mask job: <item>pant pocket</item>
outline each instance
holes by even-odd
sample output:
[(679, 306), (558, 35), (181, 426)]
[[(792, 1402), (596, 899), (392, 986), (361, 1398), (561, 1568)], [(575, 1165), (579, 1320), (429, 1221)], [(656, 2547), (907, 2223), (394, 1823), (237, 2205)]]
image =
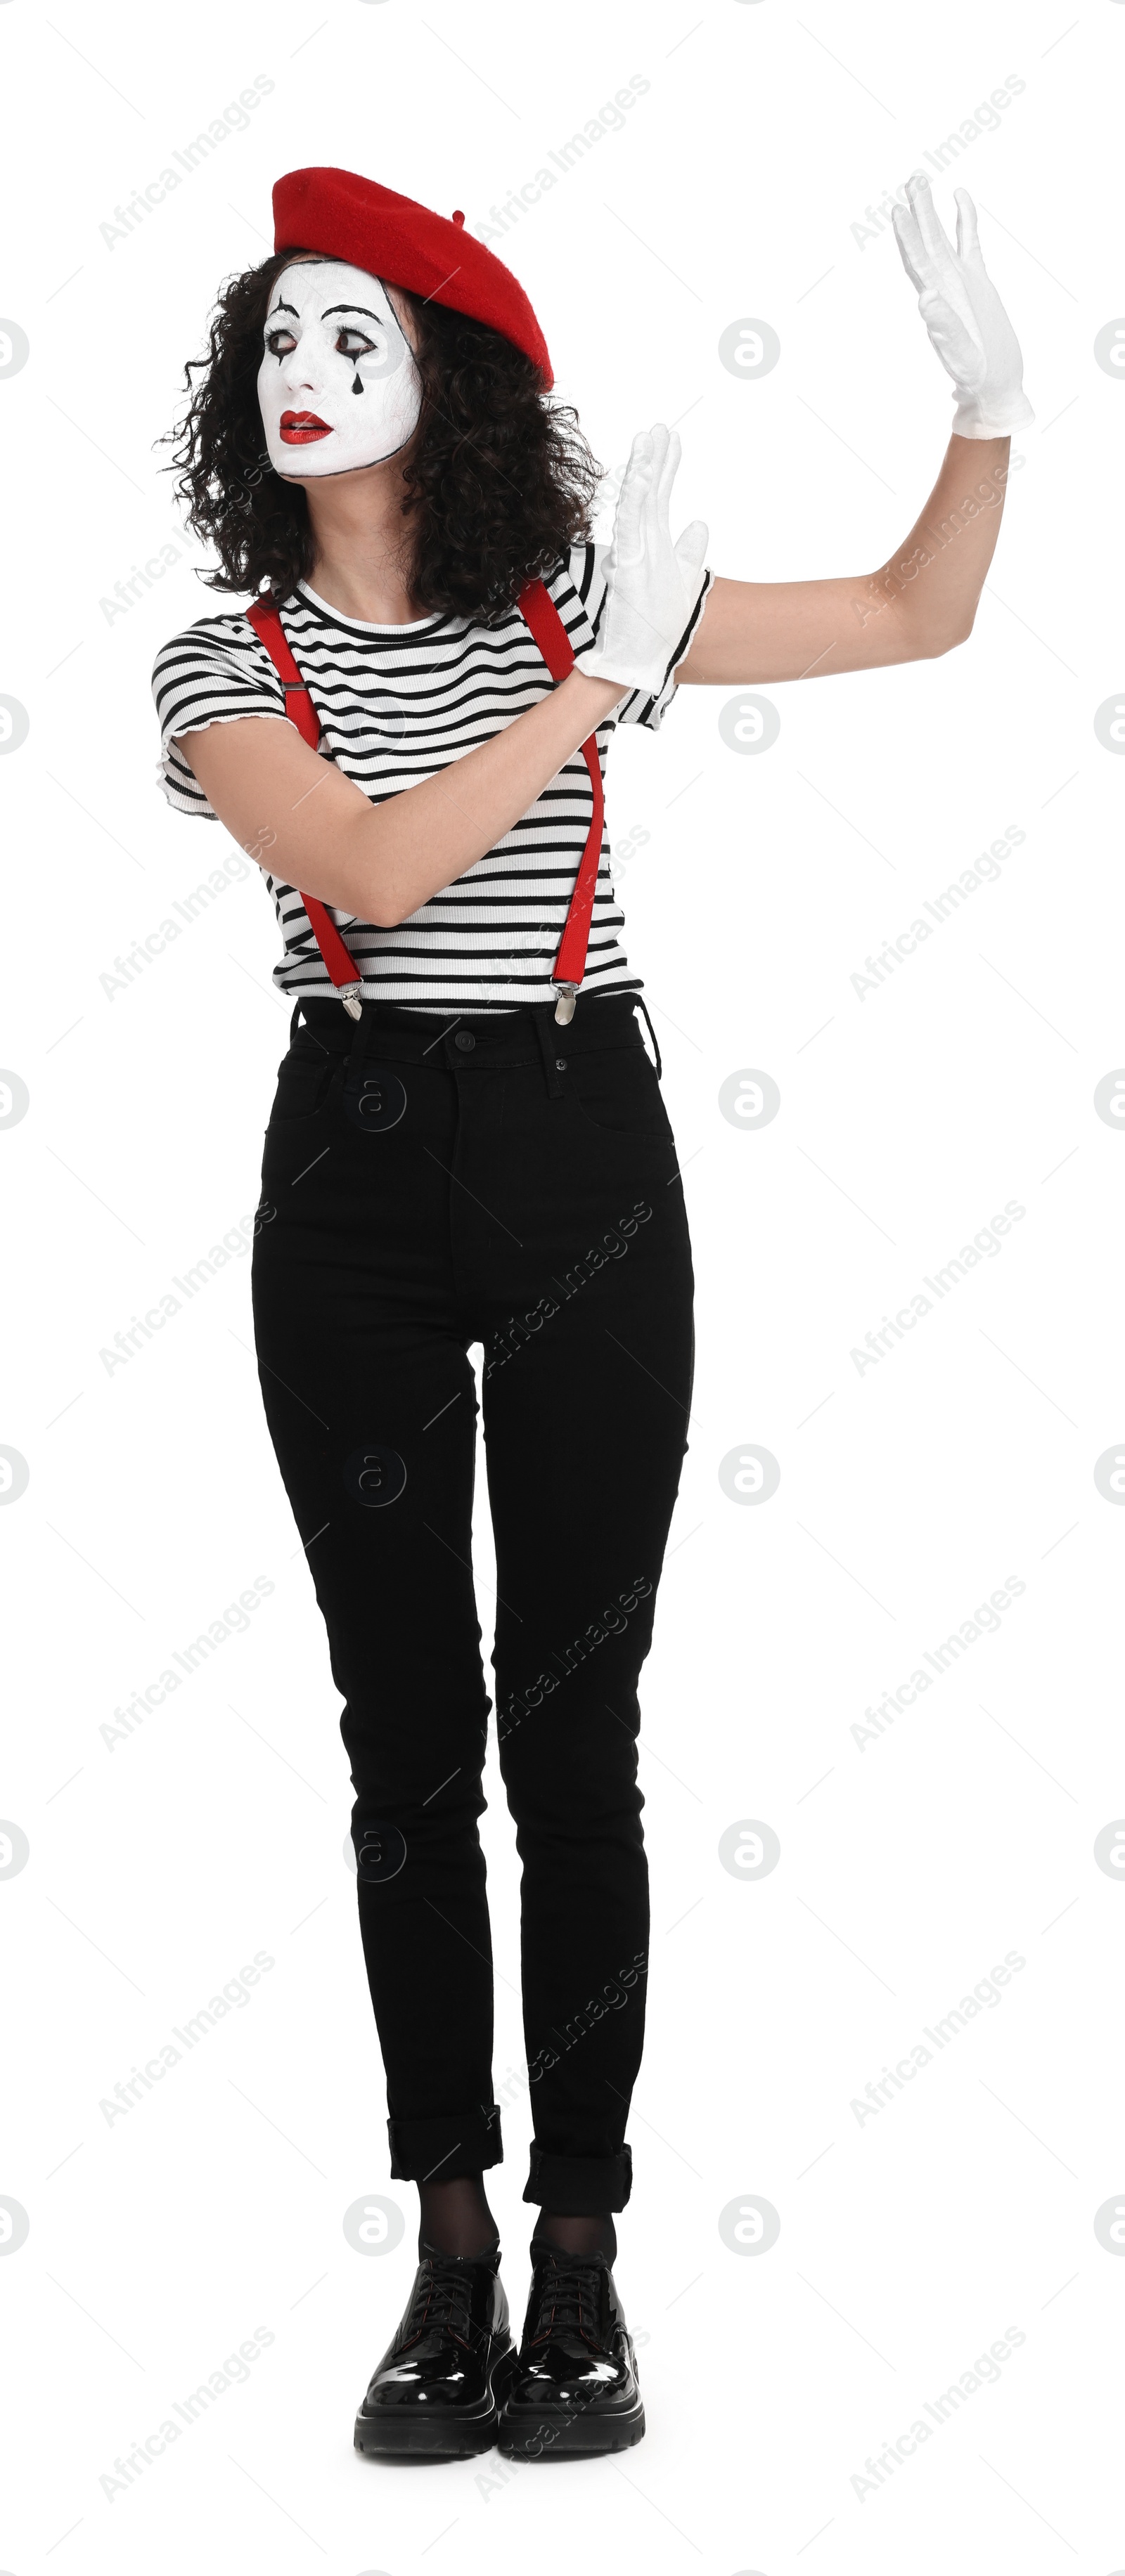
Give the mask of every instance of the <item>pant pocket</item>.
[(338, 1060), (315, 1044), (298, 1038), (278, 1068), (278, 1083), (270, 1113), (267, 1132), (278, 1127), (316, 1116), (326, 1103), (340, 1068)]
[(583, 1121), (602, 1135), (652, 1139), (671, 1145), (674, 1138), (655, 1069), (642, 1043), (635, 1046), (603, 1050), (571, 1058), (565, 1077), (566, 1090)]

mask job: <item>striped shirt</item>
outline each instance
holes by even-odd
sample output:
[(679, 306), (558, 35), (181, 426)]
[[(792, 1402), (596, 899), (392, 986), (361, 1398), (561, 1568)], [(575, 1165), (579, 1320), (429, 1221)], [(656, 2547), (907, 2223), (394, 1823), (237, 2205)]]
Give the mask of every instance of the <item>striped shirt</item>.
[[(282, 626), (322, 724), (321, 750), (376, 804), (428, 778), (497, 733), (550, 691), (551, 679), (518, 608), (493, 629), (451, 613), (389, 626), (344, 617), (303, 583), (281, 609)], [(592, 814), (593, 785), (579, 749), (516, 826), (455, 882), (394, 927), (376, 927), (339, 908), (331, 911), (362, 976), (362, 997), (432, 1011), (498, 1011), (544, 1001)], [(152, 684), (162, 731), (161, 789), (175, 811), (216, 819), (176, 737), (248, 716), (285, 720), (285, 695), (273, 663), (243, 613), (201, 618), (161, 648)], [(297, 889), (266, 873), (284, 946), (272, 980), (294, 999), (333, 991)], [(578, 658), (592, 645), (605, 597), (604, 546), (577, 546), (546, 584)], [(613, 887), (608, 836), (603, 833), (584, 991), (639, 991), (622, 945), (623, 919)], [(613, 731), (621, 721), (657, 729), (675, 691), (671, 675), (696, 630), (711, 574), (654, 696), (635, 692), (617, 703), (596, 733), (602, 772)]]

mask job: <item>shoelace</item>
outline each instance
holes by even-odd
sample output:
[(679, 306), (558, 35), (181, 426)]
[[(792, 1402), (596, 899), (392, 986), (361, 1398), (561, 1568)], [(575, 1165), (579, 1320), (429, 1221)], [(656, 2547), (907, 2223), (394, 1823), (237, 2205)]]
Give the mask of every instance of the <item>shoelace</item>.
[(471, 2316), (472, 2285), (467, 2273), (452, 2261), (448, 2265), (428, 2260), (421, 2268), (411, 2305), (402, 2332), (403, 2347), (431, 2330), (445, 2330), (467, 2346), (473, 2339)]
[(539, 2307), (530, 2340), (533, 2345), (570, 2330), (598, 2349), (605, 2349), (605, 2343), (600, 2324), (604, 2275), (601, 2265), (579, 2259), (559, 2260), (552, 2258), (545, 2272)]

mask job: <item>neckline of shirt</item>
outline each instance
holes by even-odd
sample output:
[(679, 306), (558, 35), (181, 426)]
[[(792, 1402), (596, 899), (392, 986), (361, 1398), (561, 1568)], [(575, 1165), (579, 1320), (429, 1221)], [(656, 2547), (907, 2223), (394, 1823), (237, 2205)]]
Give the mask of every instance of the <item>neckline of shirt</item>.
[[(318, 594), (306, 580), (302, 579), (297, 586), (299, 594), (325, 619), (363, 634), (382, 636), (416, 636), (451, 622), (449, 612), (438, 612), (420, 620), (384, 622), (360, 620), (341, 611)], [(546, 577), (548, 589), (561, 571), (573, 582), (569, 561), (564, 558), (553, 575)]]
[(361, 620), (346, 614), (317, 594), (308, 582), (301, 580), (297, 587), (303, 598), (327, 619), (338, 625), (350, 627), (362, 633), (382, 635), (415, 635), (446, 623), (445, 612), (432, 614), (420, 620), (382, 622)]

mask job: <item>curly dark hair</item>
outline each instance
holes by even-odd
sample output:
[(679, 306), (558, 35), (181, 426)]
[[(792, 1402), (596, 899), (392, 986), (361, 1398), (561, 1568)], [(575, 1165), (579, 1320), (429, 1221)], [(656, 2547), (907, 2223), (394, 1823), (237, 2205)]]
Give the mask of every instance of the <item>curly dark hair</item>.
[[(570, 408), (547, 403), (538, 369), (512, 342), (479, 322), (395, 287), (411, 318), (423, 398), (419, 426), (404, 462), (404, 542), (411, 559), (410, 589), (424, 612), (467, 614), (493, 624), (503, 617), (527, 579), (551, 573), (570, 544), (589, 538), (593, 498), (601, 472)], [(278, 276), (300, 253), (289, 249), (227, 281), (210, 326), (208, 356), (186, 363), (187, 407), (167, 439), (181, 476), (176, 486), (193, 533), (214, 545), (222, 569), (204, 577), (216, 591), (256, 592), (266, 586), (282, 601), (313, 568), (315, 550), (304, 488), (278, 477), (264, 451), (257, 385), (270, 292)]]

